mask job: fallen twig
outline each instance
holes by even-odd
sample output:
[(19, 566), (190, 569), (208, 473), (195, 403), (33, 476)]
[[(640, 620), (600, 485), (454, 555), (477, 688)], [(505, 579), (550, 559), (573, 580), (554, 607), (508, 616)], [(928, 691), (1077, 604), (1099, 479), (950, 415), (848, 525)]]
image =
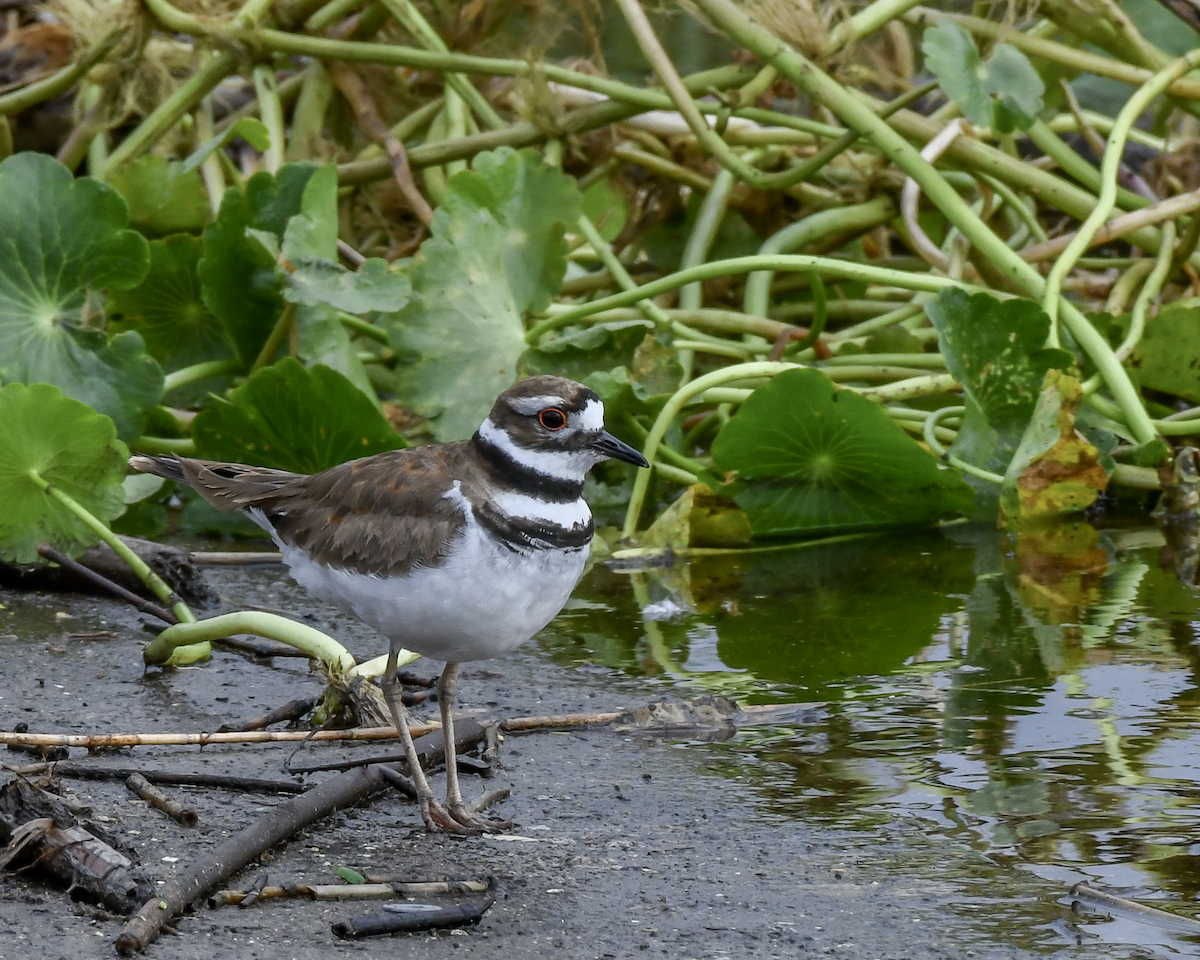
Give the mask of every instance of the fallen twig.
[[(457, 893), (485, 893), (490, 887), (489, 881), (444, 879), (432, 881), (398, 881), (384, 880), (359, 884), (298, 884), (286, 886), (264, 886), (258, 893), (258, 899), (265, 900), (271, 899), (306, 898), (314, 900), (334, 901), (360, 899), (387, 899), (404, 896), (426, 896)], [(208, 897), (209, 908), (217, 908), (228, 905), (243, 905), (252, 891), (221, 890)]]
[(1091, 886), (1085, 880), (1073, 886), (1070, 891), (1070, 895), (1112, 913), (1143, 922), (1194, 935), (1200, 935), (1200, 921), (1184, 917), (1131, 900)]
[(459, 904), (445, 907), (415, 903), (392, 906), (379, 913), (332, 924), (332, 931), (339, 939), (359, 939), (399, 932), (411, 932), (450, 928), (477, 923), (494, 902), (495, 898), (489, 898), (477, 904)]
[(304, 716), (314, 708), (315, 698), (301, 698), (293, 700), (262, 715), (239, 724), (223, 724), (218, 728), (218, 732), (243, 732), (262, 729), (276, 723), (294, 721)]
[(85, 762), (46, 762), (8, 769), (9, 772), (22, 776), (35, 776), (49, 772), (62, 778), (101, 781), (126, 780), (135, 774), (140, 775), (153, 784), (202, 787), (250, 792), (298, 794), (308, 789), (305, 785), (293, 781), (271, 780), (212, 774), (181, 773), (121, 767), (96, 766)]
[(162, 811), (184, 826), (193, 827), (198, 823), (198, 816), (195, 810), (179, 801), (169, 797), (140, 774), (134, 773), (127, 778), (125, 782), (128, 789), (154, 807)]
[(71, 572), (92, 584), (101, 588), (126, 601), (142, 612), (152, 615), (169, 624), (179, 623), (178, 619), (173, 612), (136, 594), (99, 573), (45, 544), (41, 544), (37, 550), (39, 555)]
[(156, 939), (165, 924), (213, 887), (275, 845), (338, 809), (342, 809), (384, 790), (388, 786), (378, 767), (374, 766), (343, 773), (276, 807), (268, 814), (217, 845), (203, 858), (158, 889), (153, 897), (146, 901), (129, 922), (115, 944), (120, 954), (140, 952)]
[[(17, 744), (33, 746), (62, 746), (98, 749), (113, 747), (177, 745), (205, 745), (223, 743), (248, 743), (313, 741), (350, 741), (394, 739), (397, 735), (394, 726), (339, 730), (297, 731), (255, 731), (220, 733), (197, 733), (61, 735), (0, 732), (0, 744)], [(415, 737), (438, 728), (435, 724), (410, 726)]]
[(330, 76), (353, 110), (363, 133), (384, 150), (389, 159), (397, 185), (418, 220), (427, 228), (432, 224), (433, 210), (414, 182), (405, 148), (380, 117), (366, 85), (356, 71), (344, 64), (332, 62), (327, 65)]
[(244, 565), (282, 563), (282, 554), (278, 551), (197, 551), (190, 554), (194, 562), (201, 565)]

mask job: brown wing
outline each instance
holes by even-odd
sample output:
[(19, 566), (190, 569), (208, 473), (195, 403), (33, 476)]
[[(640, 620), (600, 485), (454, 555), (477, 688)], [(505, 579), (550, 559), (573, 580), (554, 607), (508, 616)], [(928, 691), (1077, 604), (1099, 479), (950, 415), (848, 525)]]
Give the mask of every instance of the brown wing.
[(179, 458), (180, 477), (219, 509), (261, 510), (284, 542), (307, 551), (317, 562), (366, 574), (405, 575), (416, 565), (437, 566), (445, 559), (455, 536), (466, 521), (460, 508), (446, 496), (465, 444), (453, 443), (389, 452), (343, 464), (312, 476), (263, 468)]

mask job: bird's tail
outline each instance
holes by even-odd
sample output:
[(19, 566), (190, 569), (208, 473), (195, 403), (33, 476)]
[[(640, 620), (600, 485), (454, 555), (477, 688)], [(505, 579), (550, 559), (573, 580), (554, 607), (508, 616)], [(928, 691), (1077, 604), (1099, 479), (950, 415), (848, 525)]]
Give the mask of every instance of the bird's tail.
[(154, 456), (137, 454), (129, 458), (129, 466), (140, 472), (149, 473), (189, 485), (216, 508), (227, 511), (240, 510), (248, 512), (257, 509), (269, 512), (280, 488), (301, 476), (297, 474), (268, 468), (231, 463), (225, 463), (173, 456)]
[(174, 481), (187, 483), (182, 463), (179, 458), (172, 456), (156, 456), (136, 454), (129, 458), (129, 466), (138, 472), (152, 474)]

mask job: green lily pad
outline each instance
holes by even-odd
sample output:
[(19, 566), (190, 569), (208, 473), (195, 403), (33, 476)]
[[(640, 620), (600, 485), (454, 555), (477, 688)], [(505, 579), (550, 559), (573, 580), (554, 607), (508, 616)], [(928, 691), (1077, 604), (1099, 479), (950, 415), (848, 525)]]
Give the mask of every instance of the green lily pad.
[[(939, 348), (953, 377), (962, 385), (966, 409), (962, 426), (949, 452), (967, 462), (1004, 476), (1032, 415), (1048, 369), (1070, 370), (1075, 361), (1068, 351), (1044, 347), (1050, 322), (1038, 304), (1023, 299), (1001, 301), (987, 294), (969, 295), (959, 289), (946, 289), (926, 309), (939, 335)], [(966, 477), (977, 492), (978, 511), (994, 515), (999, 489), (987, 481)]]
[(61, 490), (103, 522), (109, 522), (125, 510), (123, 481), (129, 449), (117, 437), (113, 422), (82, 403), (67, 397), (54, 385), (12, 383), (0, 388), (0, 504), (0, 559), (26, 564), (37, 560), (37, 547), (44, 542), (73, 556), (100, 540), (93, 531), (31, 479), (30, 471)]
[(786, 371), (756, 390), (718, 435), (712, 448), (715, 475), (733, 477), (717, 491), (734, 499), (748, 515), (755, 536), (768, 536), (922, 525), (970, 511), (973, 493), (957, 472), (942, 467), (871, 401), (835, 386), (824, 373), (810, 368)]
[[(232, 358), (235, 354), (225, 329), (204, 303), (197, 269), (202, 253), (202, 240), (187, 234), (177, 234), (150, 243), (150, 270), (143, 282), (132, 289), (114, 292), (109, 303), (112, 329), (136, 331), (142, 338), (148, 352), (168, 373), (201, 362)], [(195, 386), (187, 396), (201, 397), (214, 387), (215, 381), (210, 379)], [(184, 394), (178, 392), (172, 395), (173, 402), (183, 402)]]
[(149, 267), (147, 241), (128, 227), (128, 209), (123, 198), (109, 187), (89, 178), (75, 179), (62, 164), (42, 154), (22, 153), (0, 162), (0, 230), (4, 249), (0, 259), (0, 381), (41, 382), (57, 384), (64, 393), (111, 417), (123, 439), (139, 435), (144, 411), (158, 402), (162, 391), (162, 373), (157, 363), (146, 355), (140, 336), (129, 332), (110, 340), (99, 330), (90, 325), (101, 291), (127, 289), (140, 283)]
[(217, 218), (204, 229), (203, 256), (198, 267), (203, 299), (211, 313), (221, 321), (232, 340), (242, 364), (247, 368), (254, 363), (282, 311), (284, 303), (274, 258), (256, 238), (247, 235), (247, 229), (266, 231), (282, 239), (289, 220), (299, 213), (306, 184), (317, 169), (314, 164), (284, 164), (276, 176), (262, 171), (249, 179), (244, 193), (232, 187), (225, 193)]
[(1010, 44), (996, 43), (988, 60), (983, 61), (971, 35), (958, 24), (943, 22), (925, 30), (922, 43), (926, 68), (937, 77), (944, 93), (961, 107), (965, 117), (973, 124), (991, 128), (1000, 134), (1028, 128), (1042, 109), (1043, 81), (1026, 56)]
[(234, 461), (305, 473), (316, 473), (343, 462), (406, 446), (404, 439), (390, 426), (376, 405), (344, 375), (320, 364), (308, 370), (294, 359), (288, 358), (255, 373), (226, 400), (216, 398), (194, 419), (193, 434), (198, 455), (210, 459)]
[(124, 197), (129, 205), (131, 224), (146, 233), (157, 236), (180, 232), (200, 231), (211, 218), (210, 202), (199, 173), (158, 155), (150, 154), (118, 169), (108, 182)]
[(422, 246), (409, 271), (414, 293), (408, 305), (390, 318), (391, 344), (404, 364), (397, 369), (396, 383), (400, 399), (416, 412), (431, 418), (431, 429), (440, 441), (469, 437), (489, 411), (496, 396), (515, 381), (525, 344), (521, 316), (524, 311), (541, 309), (560, 286), (565, 267), (565, 225), (578, 219), (579, 200), (573, 179), (543, 164), (536, 152), (504, 149), (476, 156), (473, 170), (460, 172), (451, 179), (443, 202), (436, 212), (430, 237)]

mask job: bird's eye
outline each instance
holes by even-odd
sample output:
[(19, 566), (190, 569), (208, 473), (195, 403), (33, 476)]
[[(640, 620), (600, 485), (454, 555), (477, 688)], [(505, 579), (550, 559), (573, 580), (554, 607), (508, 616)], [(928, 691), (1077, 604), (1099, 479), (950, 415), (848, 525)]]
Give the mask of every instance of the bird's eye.
[(544, 428), (554, 431), (560, 430), (566, 426), (567, 422), (567, 416), (563, 411), (557, 408), (547, 408), (540, 411), (538, 416), (539, 422)]

